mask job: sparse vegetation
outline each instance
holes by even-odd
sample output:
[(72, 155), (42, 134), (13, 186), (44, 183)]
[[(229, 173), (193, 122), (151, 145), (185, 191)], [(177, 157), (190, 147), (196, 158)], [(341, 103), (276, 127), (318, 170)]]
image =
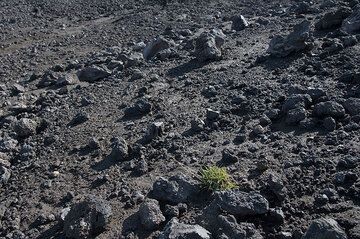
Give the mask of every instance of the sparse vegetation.
[(233, 189), (237, 187), (236, 183), (234, 181), (228, 173), (226, 169), (221, 167), (215, 166), (209, 166), (200, 171), (200, 176), (201, 176), (200, 180), (204, 188), (211, 191), (217, 191), (228, 190)]

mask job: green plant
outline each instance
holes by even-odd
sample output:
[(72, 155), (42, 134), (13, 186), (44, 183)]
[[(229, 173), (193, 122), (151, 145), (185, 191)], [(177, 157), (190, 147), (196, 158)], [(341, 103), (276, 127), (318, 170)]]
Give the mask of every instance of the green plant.
[(200, 180), (202, 184), (202, 186), (208, 190), (213, 191), (220, 191), (233, 189), (237, 187), (236, 183), (234, 181), (228, 173), (226, 169), (221, 167), (214, 166), (210, 166), (205, 168), (200, 171)]

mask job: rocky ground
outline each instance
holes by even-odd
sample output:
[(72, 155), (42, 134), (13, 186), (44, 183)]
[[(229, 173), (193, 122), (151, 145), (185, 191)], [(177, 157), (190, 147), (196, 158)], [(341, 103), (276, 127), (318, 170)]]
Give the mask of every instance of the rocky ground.
[[(0, 8), (0, 238), (151, 238), (292, 239), (360, 239), (360, 5), (358, 0), (291, 1), (217, 0), (204, 1), (176, 0), (102, 0), (1, 0)], [(237, 189), (212, 192), (205, 190), (199, 180), (199, 170), (212, 165), (225, 167), (236, 183)]]

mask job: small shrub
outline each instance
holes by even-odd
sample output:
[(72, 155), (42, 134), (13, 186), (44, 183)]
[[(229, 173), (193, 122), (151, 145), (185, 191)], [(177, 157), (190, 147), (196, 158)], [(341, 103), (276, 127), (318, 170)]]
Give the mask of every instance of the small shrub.
[(215, 166), (212, 166), (208, 167), (204, 168), (206, 169), (201, 170), (200, 175), (201, 176), (200, 180), (204, 188), (211, 191), (220, 191), (233, 189), (237, 187), (236, 183), (233, 180), (230, 176), (225, 168), (223, 168)]

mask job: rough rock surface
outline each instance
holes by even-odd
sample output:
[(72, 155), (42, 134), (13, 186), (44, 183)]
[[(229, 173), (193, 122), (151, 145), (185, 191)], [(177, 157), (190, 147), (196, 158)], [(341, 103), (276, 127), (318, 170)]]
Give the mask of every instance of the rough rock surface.
[(172, 220), (168, 222), (164, 229), (162, 233), (160, 234), (159, 239), (209, 239), (211, 238), (211, 234), (205, 229), (198, 225), (194, 225), (181, 223), (176, 219), (172, 219)]
[(321, 219), (314, 220), (310, 225), (306, 232), (302, 238), (303, 239), (347, 239), (347, 237), (344, 231), (343, 230), (334, 219), (328, 218), (319, 218)]

